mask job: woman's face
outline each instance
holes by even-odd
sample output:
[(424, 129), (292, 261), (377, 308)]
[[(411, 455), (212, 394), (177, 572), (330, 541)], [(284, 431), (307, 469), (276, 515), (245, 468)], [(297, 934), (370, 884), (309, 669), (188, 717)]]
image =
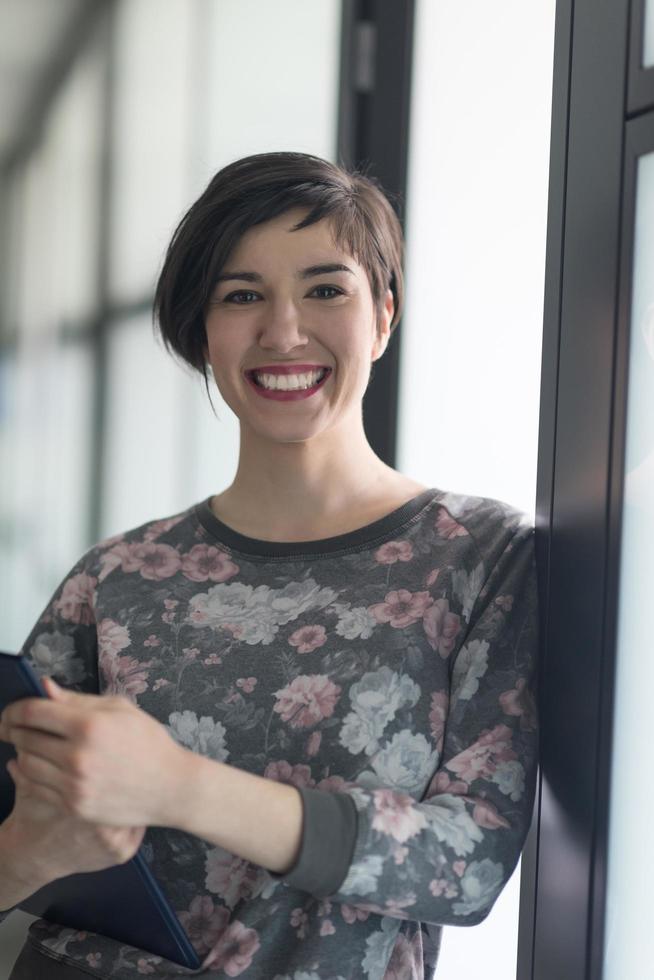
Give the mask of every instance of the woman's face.
[[(282, 442), (301, 442), (335, 426), (361, 425), (361, 404), (369, 379), (371, 362), (379, 358), (387, 345), (393, 312), (393, 296), (388, 289), (379, 327), (366, 271), (348, 254), (335, 247), (328, 221), (322, 220), (298, 231), (290, 231), (308, 212), (296, 209), (246, 231), (227, 261), (214, 288), (206, 316), (207, 354), (219, 392), (243, 425), (265, 437)], [(310, 397), (281, 400), (263, 397), (245, 372), (283, 364), (293, 367), (293, 363), (331, 369), (325, 381)], [(322, 272), (318, 267), (336, 265), (344, 267)]]

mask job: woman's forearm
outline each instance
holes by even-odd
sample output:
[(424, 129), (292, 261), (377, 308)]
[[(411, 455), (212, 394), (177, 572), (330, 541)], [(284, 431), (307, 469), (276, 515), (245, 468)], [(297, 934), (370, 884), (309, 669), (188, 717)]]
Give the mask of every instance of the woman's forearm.
[(30, 870), (30, 856), (22, 851), (11, 833), (11, 825), (6, 819), (0, 826), (0, 912), (6, 911), (14, 907), (41, 888), (46, 882), (40, 879)]
[(300, 792), (293, 786), (259, 776), (214, 760), (189, 752), (188, 763), (180, 774), (180, 788), (177, 808), (172, 817), (172, 825), (217, 845), (232, 853), (274, 872), (284, 874), (294, 865), (299, 852), (302, 836), (303, 807)]

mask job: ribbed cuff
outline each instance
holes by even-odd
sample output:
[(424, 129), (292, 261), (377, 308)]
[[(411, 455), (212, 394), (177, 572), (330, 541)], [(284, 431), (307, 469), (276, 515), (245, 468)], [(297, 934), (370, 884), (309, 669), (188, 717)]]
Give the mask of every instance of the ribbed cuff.
[(357, 811), (353, 800), (346, 794), (296, 786), (301, 795), (303, 807), (303, 827), (301, 847), (296, 863), (287, 873), (283, 875), (268, 871), (272, 878), (290, 886), (307, 892), (318, 898), (324, 898), (337, 892), (348, 874), (355, 847), (357, 834)]

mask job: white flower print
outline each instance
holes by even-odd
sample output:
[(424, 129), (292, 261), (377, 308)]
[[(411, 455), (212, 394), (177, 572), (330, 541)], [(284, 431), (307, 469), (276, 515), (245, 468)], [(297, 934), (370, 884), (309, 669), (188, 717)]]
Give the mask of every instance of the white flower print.
[(465, 621), (469, 622), (470, 617), (474, 604), (483, 584), (485, 571), (484, 564), (480, 562), (470, 573), (466, 572), (463, 568), (452, 573), (452, 585), (455, 596), (462, 603), (462, 615)]
[(465, 801), (454, 794), (438, 794), (438, 803), (430, 802), (430, 806), (425, 811), (430, 826), (440, 841), (449, 845), (459, 857), (471, 853), (474, 849), (475, 844), (483, 840), (484, 836), (483, 832), (468, 813), (466, 809)]
[(521, 799), (524, 791), (525, 779), (524, 767), (518, 760), (501, 762), (491, 777), (492, 781), (498, 785), (502, 793), (508, 795), (512, 801), (516, 802)]
[(202, 716), (199, 721), (195, 712), (188, 710), (181, 712), (174, 712), (169, 717), (169, 724), (165, 726), (171, 735), (177, 743), (188, 748), (197, 753), (217, 761), (225, 761), (229, 755), (225, 742), (226, 730), (222, 723), (207, 716)]
[(376, 754), (371, 763), (376, 773), (366, 772), (361, 774), (358, 781), (363, 785), (369, 788), (388, 786), (405, 793), (410, 794), (421, 792), (438, 762), (438, 753), (433, 751), (430, 744), (423, 734), (405, 729), (395, 734), (390, 742)]
[(485, 640), (474, 640), (461, 648), (457, 656), (453, 669), (451, 685), (451, 705), (458, 700), (469, 700), (477, 693), (479, 686), (479, 680), (486, 673), (488, 666), (488, 655), (489, 643)]
[(73, 685), (84, 680), (86, 673), (82, 659), (76, 655), (75, 645), (72, 636), (56, 632), (39, 634), (34, 641), (29, 653), (33, 667), (38, 676), (57, 676), (63, 686)]
[(383, 855), (367, 855), (362, 859), (352, 863), (345, 880), (340, 888), (340, 892), (347, 894), (367, 895), (376, 891), (378, 881), (383, 869)]
[(371, 637), (377, 621), (365, 607), (356, 607), (352, 609), (342, 611), (334, 631), (340, 636), (347, 640), (360, 639), (367, 639)]
[(187, 623), (194, 626), (216, 629), (229, 629), (237, 639), (249, 645), (269, 644), (274, 640), (280, 625), (284, 625), (311, 609), (322, 609), (336, 598), (335, 590), (320, 587), (312, 578), (302, 582), (292, 582), (279, 591), (264, 585), (254, 588), (239, 582), (217, 584), (204, 593), (197, 593), (190, 599)]
[(399, 922), (386, 916), (381, 918), (381, 929), (368, 936), (366, 941), (367, 951), (362, 964), (364, 970), (369, 978), (381, 977), (386, 974), (386, 968), (399, 931)]
[(468, 915), (481, 910), (491, 905), (502, 887), (504, 875), (503, 864), (494, 862), (487, 857), (481, 861), (474, 861), (469, 864), (460, 883), (461, 893), (464, 897), (464, 902), (454, 902), (453, 907), (454, 913), (458, 915)]
[(378, 670), (364, 674), (360, 681), (352, 685), (349, 695), (354, 710), (345, 717), (339, 736), (341, 744), (354, 754), (362, 751), (371, 756), (379, 747), (379, 740), (386, 726), (395, 716), (397, 711), (405, 705), (415, 706), (420, 696), (420, 688), (408, 675), (400, 675), (385, 665)]

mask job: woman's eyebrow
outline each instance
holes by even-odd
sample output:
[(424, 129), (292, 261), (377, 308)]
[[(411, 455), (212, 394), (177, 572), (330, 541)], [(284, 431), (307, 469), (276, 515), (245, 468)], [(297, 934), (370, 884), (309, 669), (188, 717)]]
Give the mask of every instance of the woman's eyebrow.
[[(301, 270), (296, 274), (298, 278), (305, 279), (325, 274), (336, 272), (345, 272), (355, 275), (354, 271), (345, 265), (340, 263), (328, 263), (330, 264), (312, 265)], [(259, 273), (248, 271), (236, 271), (223, 273), (216, 278), (217, 283), (227, 281), (238, 280), (250, 282), (262, 282), (263, 278)]]

